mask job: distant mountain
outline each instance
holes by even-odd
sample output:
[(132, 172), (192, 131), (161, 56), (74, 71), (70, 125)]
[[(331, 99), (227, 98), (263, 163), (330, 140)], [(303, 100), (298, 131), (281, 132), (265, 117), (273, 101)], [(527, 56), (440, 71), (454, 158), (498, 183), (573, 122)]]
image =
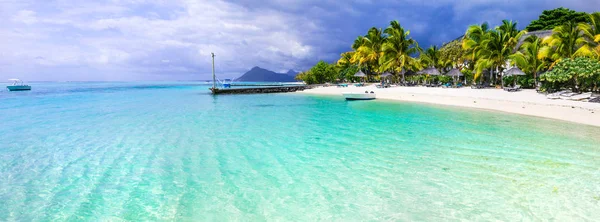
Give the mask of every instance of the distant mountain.
[(299, 73), (291, 69), (289, 70), (287, 71), (289, 72), (284, 73), (290, 76), (294, 76), (294, 77)]
[(240, 77), (234, 80), (236, 81), (253, 82), (295, 82), (296, 80), (294, 79), (297, 74), (297, 72), (290, 70), (286, 73), (278, 73), (265, 69), (258, 67), (254, 67)]

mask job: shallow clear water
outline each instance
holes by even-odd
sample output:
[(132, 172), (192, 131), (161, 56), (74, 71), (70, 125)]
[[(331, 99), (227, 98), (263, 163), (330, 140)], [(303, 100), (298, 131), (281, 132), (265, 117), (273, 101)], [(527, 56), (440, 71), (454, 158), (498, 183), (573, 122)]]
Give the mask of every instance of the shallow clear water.
[(560, 220), (595, 220), (600, 217), (600, 128), (544, 119), (476, 110), (428, 105), (377, 101), (347, 102), (338, 97), (325, 97), (290, 94), (236, 95), (209, 96), (207, 86), (188, 82), (167, 83), (36, 83), (31, 92), (0, 92), (0, 221), (60, 220), (239, 220), (352, 221), (375, 220)]

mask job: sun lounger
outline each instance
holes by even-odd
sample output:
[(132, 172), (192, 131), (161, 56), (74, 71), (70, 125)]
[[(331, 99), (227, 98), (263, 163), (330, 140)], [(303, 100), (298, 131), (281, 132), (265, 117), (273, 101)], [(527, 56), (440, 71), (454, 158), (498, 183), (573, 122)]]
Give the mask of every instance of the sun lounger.
[(579, 93), (569, 92), (565, 92), (567, 93), (563, 93), (559, 95), (559, 98), (564, 100), (568, 100), (573, 96), (578, 94)]
[(348, 84), (337, 84), (337, 87), (348, 87)]
[(561, 94), (567, 93), (571, 93), (571, 91), (569, 90), (565, 90), (561, 91), (553, 93), (546, 95), (547, 98), (552, 99), (560, 99)]
[(587, 99), (591, 97), (592, 93), (590, 91), (589, 93), (585, 93), (573, 95), (566, 99), (569, 99), (567, 100), (579, 101)]
[(521, 86), (519, 85), (514, 86), (516, 87), (505, 87), (504, 90), (510, 92), (516, 92), (521, 90)]
[(481, 84), (474, 84), (476, 85), (471, 85), (471, 88), (474, 89), (482, 89), (486, 88), (485, 85)]

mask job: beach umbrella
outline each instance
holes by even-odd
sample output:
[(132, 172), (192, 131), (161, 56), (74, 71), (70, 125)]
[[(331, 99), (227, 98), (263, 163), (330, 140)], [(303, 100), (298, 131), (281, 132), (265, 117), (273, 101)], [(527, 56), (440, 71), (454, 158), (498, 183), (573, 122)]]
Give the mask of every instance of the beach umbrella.
[(392, 76), (392, 74), (388, 72), (386, 72), (382, 74), (379, 76), (383, 78), (387, 77)]
[(457, 69), (455, 68), (451, 70), (447, 73), (446, 74), (446, 75), (454, 77), (460, 77), (464, 75)]
[(522, 75), (527, 75), (524, 72), (517, 67), (514, 67), (506, 71), (505, 72), (504, 76), (510, 76), (517, 75), (515, 76)]
[(460, 77), (464, 75), (456, 68), (454, 68), (447, 73), (446, 74), (447, 76), (451, 76), (454, 81), (455, 76), (456, 77)]
[[(514, 85), (516, 85), (517, 79), (519, 75), (527, 75), (524, 72), (517, 67), (514, 67), (506, 71), (505, 72), (503, 76), (517, 76), (514, 81)], [(502, 82), (503, 82), (503, 78), (502, 77)], [(503, 87), (503, 83), (502, 84)]]
[(441, 74), (437, 69), (433, 67), (429, 67), (429, 68), (422, 70), (416, 73), (419, 74), (425, 74), (432, 75), (434, 76), (441, 75)]
[(353, 76), (358, 77), (364, 77), (367, 75), (365, 74), (360, 70)]
[(380, 75), (381, 79), (381, 85), (383, 88), (384, 84), (384, 78), (392, 76), (392, 74), (388, 72), (386, 72)]
[(360, 70), (353, 76), (358, 77), (360, 77), (362, 79), (367, 75)]

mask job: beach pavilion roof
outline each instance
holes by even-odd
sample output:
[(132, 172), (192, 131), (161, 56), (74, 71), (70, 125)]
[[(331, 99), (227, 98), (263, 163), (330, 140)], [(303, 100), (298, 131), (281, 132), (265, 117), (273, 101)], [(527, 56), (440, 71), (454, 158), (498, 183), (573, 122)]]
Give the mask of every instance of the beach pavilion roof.
[(507, 76), (520, 75), (527, 75), (524, 72), (517, 67), (514, 67), (510, 69), (505, 72), (503, 76)]
[(367, 75), (365, 74), (360, 70), (353, 76), (358, 77), (364, 77)]
[(380, 77), (387, 77), (392, 76), (392, 74), (388, 72), (384, 72), (386, 73), (381, 74)]
[(454, 68), (447, 73), (445, 75), (454, 77), (457, 76), (459, 77), (462, 76), (464, 75), (456, 68)]

